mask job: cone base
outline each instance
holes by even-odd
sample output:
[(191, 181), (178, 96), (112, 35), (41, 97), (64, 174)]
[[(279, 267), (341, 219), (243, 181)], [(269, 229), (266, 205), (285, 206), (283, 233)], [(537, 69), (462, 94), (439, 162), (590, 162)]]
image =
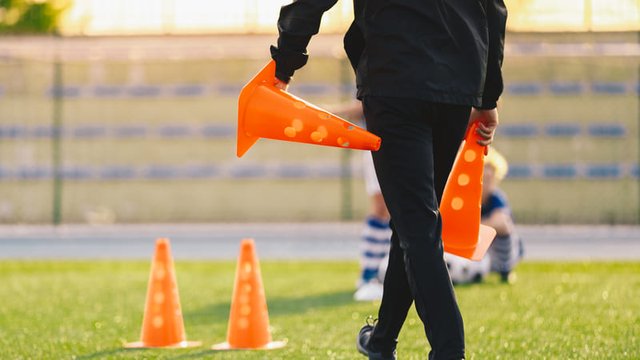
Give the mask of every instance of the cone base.
[(261, 347), (251, 348), (233, 347), (227, 342), (217, 344), (212, 346), (211, 349), (219, 351), (232, 350), (270, 350), (282, 348), (286, 345), (287, 341), (273, 341)]
[(487, 251), (494, 239), (496, 235), (496, 230), (488, 226), (481, 224), (479, 230), (478, 241), (475, 247), (469, 248), (461, 248), (449, 247), (445, 245), (445, 251), (474, 261), (478, 261), (482, 260)]
[(247, 135), (241, 132), (239, 128), (237, 136), (237, 157), (239, 158), (243, 156), (259, 139), (259, 137), (255, 137)]
[(237, 149), (236, 156), (240, 158), (256, 143), (259, 137), (246, 134), (245, 123), (246, 109), (250, 99), (258, 85), (271, 80), (275, 78), (275, 61), (270, 61), (242, 90), (239, 96), (238, 109)]
[(132, 349), (139, 348), (156, 348), (175, 349), (184, 348), (197, 347), (202, 346), (202, 342), (198, 341), (183, 341), (179, 343), (174, 344), (165, 346), (155, 346), (147, 344), (141, 341), (126, 343), (123, 347)]

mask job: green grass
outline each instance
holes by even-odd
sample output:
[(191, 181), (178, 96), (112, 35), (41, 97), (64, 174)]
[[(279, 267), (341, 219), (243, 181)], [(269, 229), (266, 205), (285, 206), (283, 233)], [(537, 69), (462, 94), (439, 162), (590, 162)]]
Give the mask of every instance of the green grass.
[[(285, 349), (268, 352), (238, 351), (227, 353), (208, 352), (208, 347), (225, 339), (235, 268), (234, 262), (176, 262), (176, 270), (188, 340), (203, 340), (204, 347), (188, 350), (123, 350), (122, 343), (139, 339), (149, 266), (148, 262), (105, 261), (95, 262), (49, 261), (0, 261), (0, 357), (8, 359), (84, 359), (137, 358), (189, 359), (193, 358), (234, 359), (360, 359), (354, 348), (354, 338), (365, 317), (377, 310), (378, 303), (354, 303), (351, 298), (358, 265), (354, 262), (262, 262), (262, 274), (268, 302), (273, 339), (288, 339)], [(518, 281), (512, 285), (500, 284), (496, 277), (490, 277), (485, 284), (457, 287), (457, 294), (465, 321), (468, 359), (636, 359), (640, 357), (640, 262), (617, 263), (522, 263), (518, 269)], [(402, 359), (424, 359), (428, 348), (419, 319), (412, 310), (400, 336), (399, 353)]]

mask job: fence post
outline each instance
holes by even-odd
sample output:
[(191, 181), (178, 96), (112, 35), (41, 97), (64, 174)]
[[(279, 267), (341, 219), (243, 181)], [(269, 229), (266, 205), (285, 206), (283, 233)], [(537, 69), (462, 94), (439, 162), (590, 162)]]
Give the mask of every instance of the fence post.
[[(341, 220), (353, 220), (353, 190), (352, 192), (353, 177), (351, 163), (352, 150), (344, 149), (340, 151), (341, 185)], [(351, 100), (352, 95), (350, 94), (348, 85), (351, 80), (349, 73), (351, 68), (347, 58), (343, 55), (339, 57), (340, 79), (340, 99), (342, 102)]]
[(52, 223), (57, 226), (62, 222), (62, 185), (61, 152), (62, 131), (63, 99), (63, 76), (62, 61), (60, 53), (59, 44), (61, 37), (56, 33), (53, 38), (55, 53), (54, 51), (52, 97), (53, 101), (52, 124), (52, 156), (53, 180)]

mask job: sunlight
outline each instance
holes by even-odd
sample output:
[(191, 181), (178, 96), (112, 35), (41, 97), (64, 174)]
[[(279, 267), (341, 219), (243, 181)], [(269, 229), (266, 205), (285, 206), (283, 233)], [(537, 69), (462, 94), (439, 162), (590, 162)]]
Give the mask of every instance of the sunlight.
[[(62, 29), (64, 34), (83, 35), (173, 34), (220, 33), (275, 33), (280, 6), (288, 3), (292, 0), (237, 0), (233, 1), (215, 0), (206, 1), (198, 0), (75, 0), (67, 13)], [(508, 28), (513, 31), (619, 31), (640, 30), (640, 0), (506, 0), (509, 11)], [(322, 21), (321, 32), (341, 33), (347, 29), (353, 18), (352, 0), (339, 0), (335, 6), (325, 14)]]
[[(215, 0), (211, 1), (191, 0), (116, 0), (109, 1), (97, 0), (75, 0), (65, 19), (63, 27), (64, 33), (71, 34), (97, 35), (112, 34), (161, 34), (166, 33), (179, 34), (202, 33), (273, 33), (277, 30), (276, 23), (279, 13), (280, 6), (287, 4), (291, 0), (247, 0), (229, 1)], [(352, 20), (352, 4), (350, 0), (340, 0), (323, 18), (321, 31), (344, 31)]]
[(553, 0), (505, 0), (509, 11), (508, 28), (513, 31), (627, 31), (640, 29), (640, 0), (565, 0), (561, 1)]

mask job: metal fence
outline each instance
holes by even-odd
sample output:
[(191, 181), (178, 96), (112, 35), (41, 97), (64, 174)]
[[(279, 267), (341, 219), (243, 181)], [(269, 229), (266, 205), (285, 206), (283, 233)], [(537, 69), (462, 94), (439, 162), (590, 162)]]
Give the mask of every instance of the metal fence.
[[(0, 222), (54, 223), (272, 221), (326, 221), (354, 219), (365, 215), (367, 204), (361, 177), (361, 156), (353, 151), (261, 140), (242, 160), (235, 159), (236, 103), (241, 86), (267, 61), (272, 36), (216, 36), (208, 37), (118, 38), (0, 38)], [(510, 171), (502, 186), (510, 198), (517, 221), (532, 223), (638, 223), (640, 206), (638, 129), (640, 49), (633, 33), (574, 36), (511, 34), (504, 67), (506, 87), (500, 106), (502, 123), (495, 146), (510, 160)], [(353, 99), (353, 78), (347, 61), (340, 54), (340, 36), (321, 36), (312, 43), (310, 64), (297, 74), (290, 91), (324, 107)]]

